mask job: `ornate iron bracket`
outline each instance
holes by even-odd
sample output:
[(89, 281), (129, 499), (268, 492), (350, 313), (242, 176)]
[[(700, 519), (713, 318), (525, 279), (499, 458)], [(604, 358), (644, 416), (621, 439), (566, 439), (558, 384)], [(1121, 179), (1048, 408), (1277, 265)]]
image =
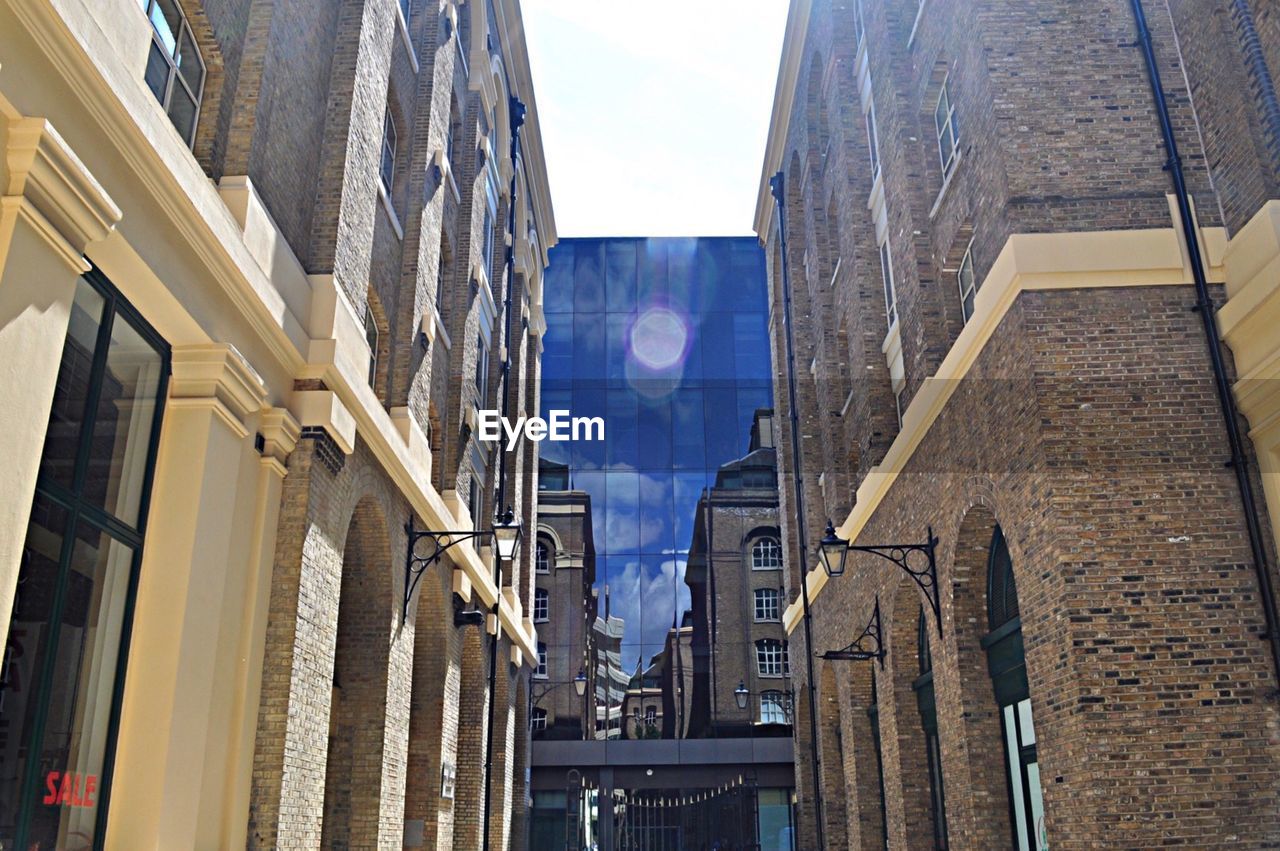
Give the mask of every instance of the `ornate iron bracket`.
[(423, 574), (433, 565), (441, 560), (445, 552), (454, 546), (469, 540), (492, 536), (494, 532), (486, 530), (460, 531), (437, 531), (415, 530), (412, 513), (405, 527), (408, 539), (403, 600), (402, 621), (407, 622), (411, 598)]
[[(835, 661), (852, 661), (877, 660), (883, 671), (886, 652), (883, 644), (879, 601), (877, 596), (873, 610), (872, 618), (858, 637), (846, 647), (839, 650), (830, 650), (818, 655), (823, 659)], [(874, 644), (874, 650), (864, 644), (869, 645)]]
[(873, 546), (861, 545), (848, 545), (848, 550), (873, 553), (891, 562), (908, 574), (925, 595), (936, 618), (940, 631), (942, 626), (940, 608), (935, 549), (939, 539), (934, 536), (931, 525), (927, 529), (927, 543)]

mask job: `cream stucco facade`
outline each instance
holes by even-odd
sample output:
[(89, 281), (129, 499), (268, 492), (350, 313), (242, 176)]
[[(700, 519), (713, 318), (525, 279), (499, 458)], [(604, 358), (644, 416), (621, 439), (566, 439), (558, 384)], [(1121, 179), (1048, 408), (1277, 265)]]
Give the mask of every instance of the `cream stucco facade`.
[[(304, 432), (322, 432), (347, 456), (363, 446), (423, 529), (472, 528), (466, 500), (452, 489), (438, 489), (426, 427), (407, 407), (384, 406), (367, 379), (371, 355), (365, 323), (332, 274), (307, 274), (247, 175), (209, 179), (143, 82), (152, 28), (138, 0), (7, 0), (0, 5), (0, 431), (8, 475), (0, 496), (0, 633), (7, 633), (53, 395), (77, 280), (92, 267), (104, 275), (171, 347), (171, 368), (128, 648), (105, 845), (113, 849), (246, 847), (278, 527), (290, 456)], [(496, 585), (491, 550), (465, 543), (452, 548), (450, 588), (466, 605), (496, 609), (505, 657), (524, 674), (536, 655), (537, 637), (521, 591)], [(533, 109), (525, 127), (514, 265), (531, 295), (522, 312), (535, 333), (541, 328), (541, 273), (555, 236)], [(519, 32), (516, 2), (500, 2), (500, 28), (514, 87), (531, 106), (532, 86)], [(475, 94), (491, 106), (506, 103), (505, 83), (479, 74)], [(385, 567), (395, 601), (404, 592), (403, 551), (393, 548)], [(98, 713), (98, 737), (106, 736), (106, 709)], [(462, 8), (484, 25), (476, 2)], [(503, 176), (510, 179), (513, 165), (504, 157)]]

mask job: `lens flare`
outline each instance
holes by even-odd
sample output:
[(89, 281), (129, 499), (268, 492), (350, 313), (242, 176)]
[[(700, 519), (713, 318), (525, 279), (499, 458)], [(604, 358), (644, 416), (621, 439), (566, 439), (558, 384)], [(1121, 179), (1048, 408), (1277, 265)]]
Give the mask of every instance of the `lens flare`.
[(640, 365), (655, 371), (664, 371), (681, 363), (686, 353), (689, 340), (689, 330), (683, 319), (672, 310), (662, 307), (651, 307), (640, 315), (632, 326), (630, 344), (631, 354)]

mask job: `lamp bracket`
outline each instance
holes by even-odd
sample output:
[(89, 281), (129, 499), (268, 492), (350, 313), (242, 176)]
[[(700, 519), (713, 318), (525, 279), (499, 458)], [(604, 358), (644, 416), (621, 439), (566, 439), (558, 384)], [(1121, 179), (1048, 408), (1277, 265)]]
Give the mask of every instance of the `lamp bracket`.
[(939, 588), (936, 563), (936, 545), (939, 539), (935, 537), (930, 526), (927, 530), (927, 542), (922, 544), (864, 545), (848, 545), (848, 550), (872, 553), (892, 563), (908, 574), (925, 595), (935, 616), (940, 630), (942, 625), (940, 611)]
[(877, 595), (871, 619), (858, 637), (846, 647), (838, 650), (830, 650), (818, 655), (821, 658), (832, 661), (854, 661), (877, 660), (883, 671), (886, 652), (883, 644), (879, 601)]
[[(418, 530), (414, 528), (414, 519), (411, 514), (409, 520), (405, 527), (408, 542), (405, 569), (404, 593), (402, 615), (403, 622), (407, 622), (412, 595), (425, 572), (442, 559), (445, 553), (451, 548), (466, 541), (493, 536), (493, 532), (489, 530), (455, 531), (440, 531)], [(423, 547), (419, 549), (419, 542), (423, 542)]]

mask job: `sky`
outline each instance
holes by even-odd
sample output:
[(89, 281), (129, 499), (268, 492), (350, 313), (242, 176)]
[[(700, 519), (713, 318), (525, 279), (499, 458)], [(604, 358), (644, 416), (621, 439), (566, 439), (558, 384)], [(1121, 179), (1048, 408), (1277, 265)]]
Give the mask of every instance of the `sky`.
[(522, 0), (522, 8), (558, 236), (642, 236), (747, 235), (751, 232), (787, 12), (787, 0), (683, 0), (653, 4), (637, 0)]

